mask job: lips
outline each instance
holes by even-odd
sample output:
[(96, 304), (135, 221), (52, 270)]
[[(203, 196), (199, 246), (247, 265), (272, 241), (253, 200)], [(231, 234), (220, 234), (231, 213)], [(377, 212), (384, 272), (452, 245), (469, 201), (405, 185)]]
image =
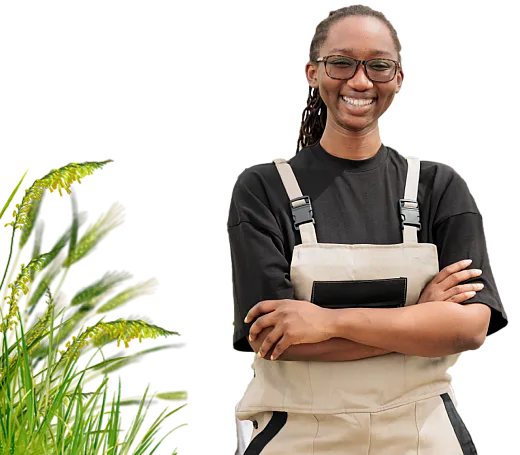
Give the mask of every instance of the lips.
[(343, 101), (347, 102), (347, 104), (361, 107), (367, 105), (373, 104), (376, 98), (358, 97), (350, 97), (342, 96)]

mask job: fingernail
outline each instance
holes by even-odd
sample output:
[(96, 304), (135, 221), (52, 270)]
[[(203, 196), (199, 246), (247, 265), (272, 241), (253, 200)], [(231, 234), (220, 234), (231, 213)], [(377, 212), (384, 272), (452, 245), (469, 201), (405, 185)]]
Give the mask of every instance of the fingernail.
[(463, 261), (464, 266), (465, 265), (467, 265), (471, 264), (472, 260), (471, 259), (467, 259)]
[(478, 269), (475, 269), (475, 274), (478, 275), (482, 274), (482, 270)]
[(480, 289), (484, 288), (484, 284), (482, 283), (477, 283), (477, 284), (476, 286)]
[(257, 353), (258, 357), (261, 357), (262, 355), (262, 354), (260, 351)]

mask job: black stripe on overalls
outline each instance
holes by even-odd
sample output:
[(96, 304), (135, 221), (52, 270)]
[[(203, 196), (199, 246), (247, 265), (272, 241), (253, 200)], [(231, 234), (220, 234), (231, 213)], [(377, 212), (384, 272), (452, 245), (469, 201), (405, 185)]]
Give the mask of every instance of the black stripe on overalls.
[(464, 455), (477, 455), (476, 447), (473, 442), (469, 432), (466, 427), (462, 420), (453, 403), (448, 393), (443, 393), (441, 396), (444, 402), (445, 407), (449, 418), (461, 447)]
[(273, 411), (273, 415), (269, 422), (263, 430), (252, 440), (243, 455), (259, 455), (265, 447), (278, 433), (287, 422), (288, 414), (287, 412)]

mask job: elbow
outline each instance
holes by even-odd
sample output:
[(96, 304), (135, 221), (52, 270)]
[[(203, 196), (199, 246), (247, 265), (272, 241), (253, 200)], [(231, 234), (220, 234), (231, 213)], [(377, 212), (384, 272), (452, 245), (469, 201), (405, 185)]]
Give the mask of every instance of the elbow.
[(487, 326), (486, 329), (482, 331), (476, 335), (471, 338), (469, 344), (470, 348), (468, 349), (472, 350), (475, 350), (480, 348), (484, 343), (486, 339), (487, 333)]
[(461, 352), (471, 350), (477, 350), (483, 345), (486, 338), (486, 334), (482, 335), (484, 336), (480, 335), (468, 338), (466, 342), (461, 346), (460, 344), (457, 352)]
[(467, 332), (458, 332), (452, 340), (450, 346), (445, 347), (446, 351), (439, 355), (452, 355), (461, 353), (469, 350), (473, 350), (478, 349), (479, 345), (478, 344), (479, 340), (472, 336), (468, 336)]
[(490, 322), (491, 311), (489, 307), (478, 303), (470, 305), (473, 315), (468, 325), (473, 328), (469, 336), (469, 344), (471, 350), (475, 350), (481, 347), (485, 343)]

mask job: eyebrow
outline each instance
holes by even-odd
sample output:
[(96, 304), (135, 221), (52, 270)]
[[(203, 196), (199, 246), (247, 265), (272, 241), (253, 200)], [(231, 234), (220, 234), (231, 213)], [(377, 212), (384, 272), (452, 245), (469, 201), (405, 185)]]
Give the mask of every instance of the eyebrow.
[[(392, 57), (392, 53), (391, 53), (387, 51), (375, 49), (369, 49), (368, 51), (370, 55), (377, 55), (388, 56)], [(333, 49), (329, 52), (333, 53), (338, 52), (342, 52), (347, 54), (356, 52), (351, 48), (344, 48), (342, 49)]]

